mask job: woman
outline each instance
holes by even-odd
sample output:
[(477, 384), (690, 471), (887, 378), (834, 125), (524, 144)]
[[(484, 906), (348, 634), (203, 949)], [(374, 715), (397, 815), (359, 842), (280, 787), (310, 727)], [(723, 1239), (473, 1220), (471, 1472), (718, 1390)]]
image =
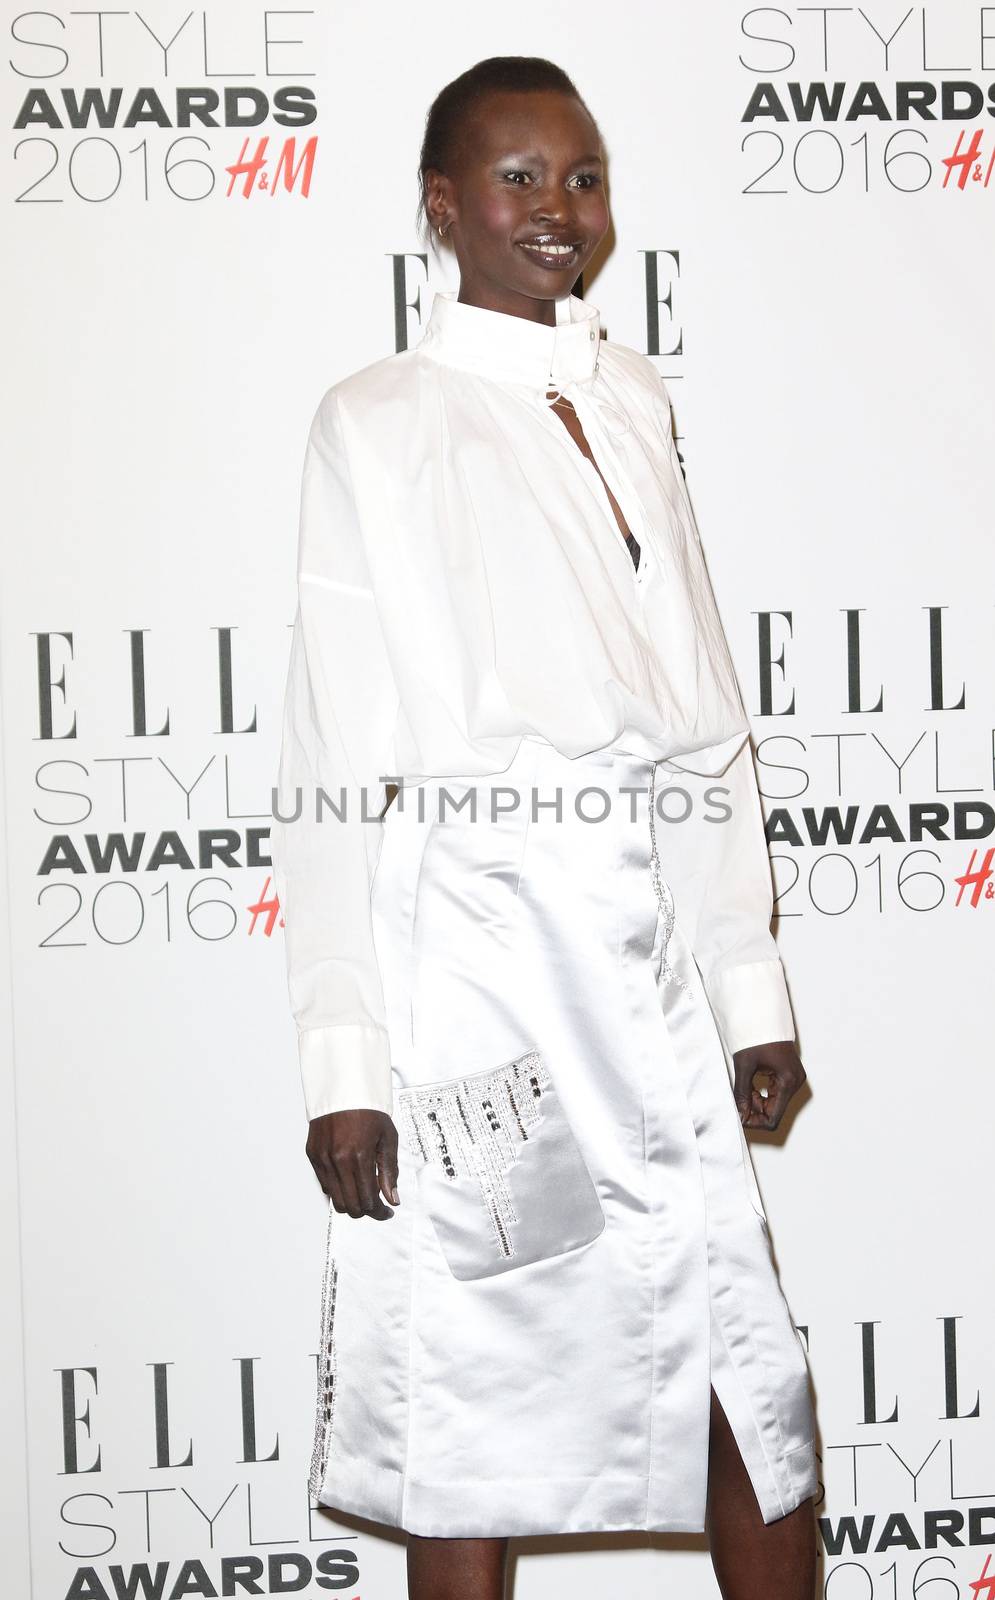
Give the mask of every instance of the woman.
[[(415, 1600), (502, 1596), (509, 1535), (706, 1527), (723, 1595), (810, 1600), (814, 1575), (814, 1426), (804, 1356), (776, 1278), (742, 1126), (774, 1128), (804, 1077), (771, 929), (772, 888), (746, 717), (674, 449), (667, 390), (648, 357), (600, 338), (597, 309), (570, 292), (609, 227), (600, 134), (569, 77), (542, 58), (483, 60), (441, 92), (428, 115), (420, 169), (424, 215), (459, 261), (460, 291), (437, 294), (420, 344), (347, 377), (325, 393), (311, 427), (304, 472), (295, 618), (279, 779), (281, 803), (272, 839), (309, 1122), (308, 1155), (330, 1201), (312, 1493), (325, 1504), (408, 1530), (408, 1591)], [(336, 809), (314, 820), (315, 789)]]

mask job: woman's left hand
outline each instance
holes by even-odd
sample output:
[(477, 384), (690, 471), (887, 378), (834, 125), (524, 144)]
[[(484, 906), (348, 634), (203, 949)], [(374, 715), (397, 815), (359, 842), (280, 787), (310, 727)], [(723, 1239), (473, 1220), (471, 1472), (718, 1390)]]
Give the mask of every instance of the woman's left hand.
[(772, 1130), (777, 1128), (791, 1098), (806, 1081), (806, 1073), (793, 1042), (779, 1041), (743, 1048), (733, 1055), (735, 1101), (744, 1127)]

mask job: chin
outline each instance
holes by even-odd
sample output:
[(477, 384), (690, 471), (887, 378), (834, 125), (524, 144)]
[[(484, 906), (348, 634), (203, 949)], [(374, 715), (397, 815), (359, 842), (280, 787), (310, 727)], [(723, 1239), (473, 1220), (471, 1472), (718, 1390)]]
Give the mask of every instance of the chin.
[(523, 285), (521, 292), (529, 295), (533, 298), (545, 300), (557, 300), (569, 296), (573, 291), (574, 285), (581, 276), (583, 269), (574, 267), (561, 273), (551, 271), (547, 269), (537, 268), (530, 274), (528, 283)]

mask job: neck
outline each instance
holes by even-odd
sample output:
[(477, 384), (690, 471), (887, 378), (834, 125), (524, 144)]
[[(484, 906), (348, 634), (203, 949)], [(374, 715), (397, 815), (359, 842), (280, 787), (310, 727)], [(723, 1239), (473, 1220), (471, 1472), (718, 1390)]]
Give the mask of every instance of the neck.
[(556, 308), (558, 299), (568, 298), (572, 290), (559, 297), (540, 298), (520, 293), (502, 286), (469, 278), (463, 275), (457, 295), (458, 302), (501, 314), (517, 316), (527, 321), (547, 326), (555, 326), (557, 321)]

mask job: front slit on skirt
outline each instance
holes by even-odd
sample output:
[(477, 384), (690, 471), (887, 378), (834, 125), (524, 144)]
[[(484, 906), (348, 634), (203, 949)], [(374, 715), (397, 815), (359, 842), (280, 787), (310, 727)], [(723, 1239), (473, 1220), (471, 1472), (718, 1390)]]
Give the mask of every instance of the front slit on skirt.
[[(667, 881), (667, 853), (679, 847), (679, 827), (653, 839), (647, 810), (653, 763), (611, 747), (574, 760), (528, 736), (507, 771), (483, 778), (441, 778), (405, 788), (388, 811), (373, 887), (374, 928), (391, 1044), (402, 1202), (388, 1222), (329, 1212), (312, 1493), (322, 1504), (426, 1536), (485, 1537), (620, 1530), (702, 1531), (705, 1519), (710, 1389), (714, 1387), (739, 1444), (765, 1522), (778, 1519), (816, 1491), (814, 1423), (805, 1356), (775, 1273), (761, 1200), (732, 1092), (728, 1061)], [(465, 807), (439, 815), (443, 789)]]

